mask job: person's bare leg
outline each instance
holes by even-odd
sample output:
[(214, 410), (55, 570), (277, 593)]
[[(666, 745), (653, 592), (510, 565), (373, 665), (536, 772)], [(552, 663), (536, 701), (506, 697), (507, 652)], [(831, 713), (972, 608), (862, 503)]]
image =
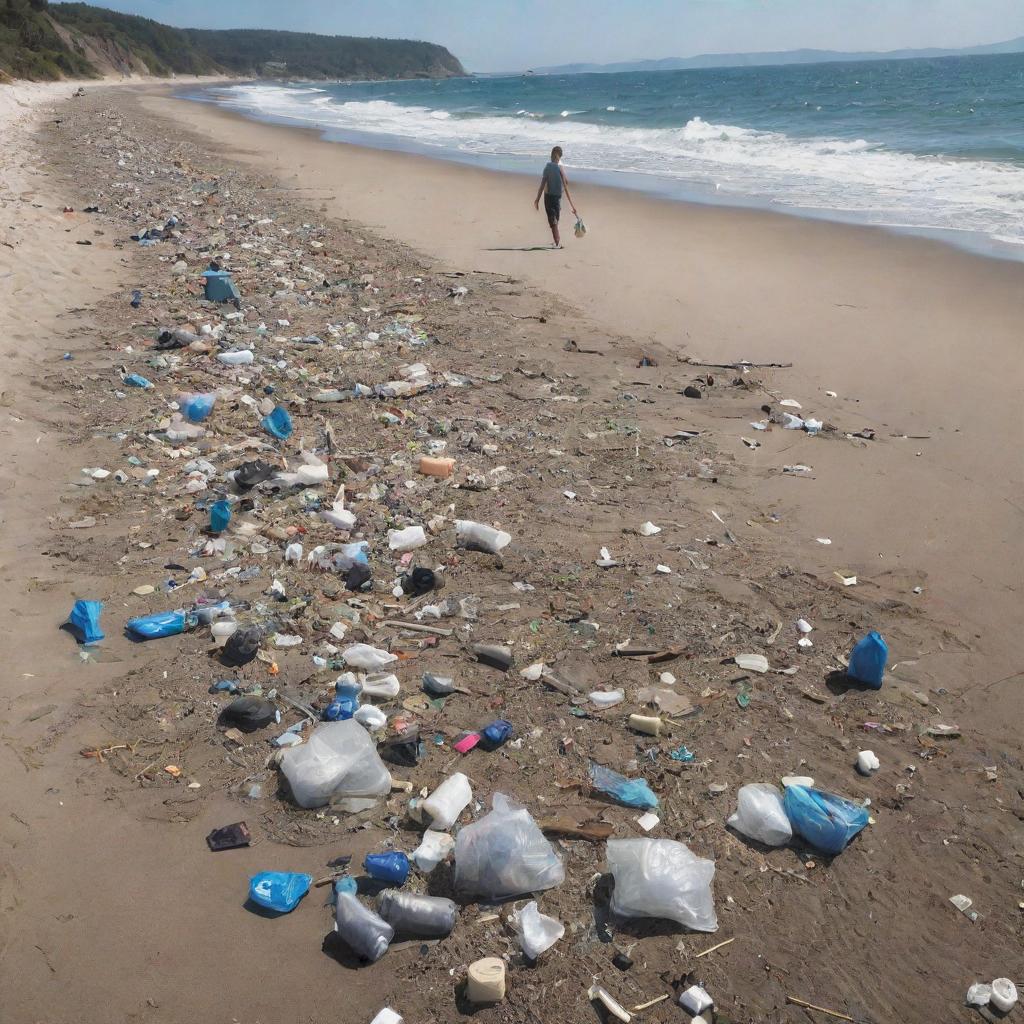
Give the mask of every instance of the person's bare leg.
[(557, 221), (550, 224), (555, 247), (559, 248), (561, 247), (559, 227)]

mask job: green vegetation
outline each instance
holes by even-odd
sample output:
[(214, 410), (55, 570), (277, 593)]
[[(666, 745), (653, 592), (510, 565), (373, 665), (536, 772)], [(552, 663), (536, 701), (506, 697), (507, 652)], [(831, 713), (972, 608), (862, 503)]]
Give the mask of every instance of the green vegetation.
[(237, 74), (262, 74), (267, 64), (285, 65), (288, 78), (345, 78), (360, 79), (458, 76), (465, 73), (459, 61), (445, 48), (434, 44), (412, 41), (323, 35), (265, 30), (241, 30), (220, 31), (185, 29), (189, 38), (225, 68)]
[(125, 51), (144, 63), (151, 74), (162, 76), (173, 74), (199, 75), (216, 73), (220, 70), (216, 61), (196, 47), (184, 31), (166, 26), (150, 19), (115, 12), (83, 3), (54, 4), (49, 10), (54, 19), (73, 33), (104, 41), (106, 49), (114, 48)]
[(47, 0), (0, 0), (0, 73), (5, 72), (13, 78), (56, 79), (66, 75), (88, 77), (97, 74), (88, 61), (65, 44), (46, 15)]
[(465, 73), (459, 61), (444, 47), (422, 42), (258, 30), (215, 31), (172, 28), (146, 18), (123, 14), (81, 3), (48, 4), (47, 0), (0, 0), (0, 78), (56, 79), (65, 76), (92, 77), (105, 73), (147, 73), (160, 76), (226, 73), (241, 76), (285, 76), (293, 78), (370, 79), (459, 76)]

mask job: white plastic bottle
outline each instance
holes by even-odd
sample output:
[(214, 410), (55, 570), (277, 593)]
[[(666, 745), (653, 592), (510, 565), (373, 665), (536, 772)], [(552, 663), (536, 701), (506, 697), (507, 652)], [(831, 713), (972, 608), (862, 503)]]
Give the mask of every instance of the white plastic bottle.
[(477, 547), (487, 552), (497, 554), (507, 546), (512, 540), (511, 535), (506, 532), (473, 521), (455, 520), (457, 542), (463, 545)]
[(472, 798), (472, 790), (467, 776), (459, 771), (446, 778), (423, 802), (422, 809), (432, 820), (432, 829), (444, 831), (451, 828)]

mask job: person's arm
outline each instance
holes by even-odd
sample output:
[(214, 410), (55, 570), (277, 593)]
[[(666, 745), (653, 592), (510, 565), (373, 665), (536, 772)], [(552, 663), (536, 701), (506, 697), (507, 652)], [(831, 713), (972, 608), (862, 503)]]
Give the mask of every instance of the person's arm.
[(573, 213), (573, 214), (578, 216), (578, 213), (573, 201), (570, 193), (567, 179), (564, 171), (559, 168), (562, 180), (565, 195), (568, 200)]
[(535, 201), (535, 209), (539, 209), (540, 201), (546, 189), (547, 180), (545, 175), (542, 174), (542, 178)]

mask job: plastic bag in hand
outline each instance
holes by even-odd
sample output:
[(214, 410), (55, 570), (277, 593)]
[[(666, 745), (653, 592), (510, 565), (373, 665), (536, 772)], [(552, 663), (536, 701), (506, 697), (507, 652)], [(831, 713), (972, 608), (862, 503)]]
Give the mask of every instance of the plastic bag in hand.
[(795, 785), (787, 787), (784, 799), (784, 806), (794, 831), (812, 846), (824, 853), (834, 855), (842, 852), (848, 844), (868, 823), (869, 815), (866, 809), (836, 795), (815, 789)]
[(502, 793), (493, 796), (493, 810), (478, 821), (461, 829), (456, 839), (454, 885), (460, 894), (502, 898), (553, 888), (564, 881), (564, 868), (553, 848), (527, 810), (514, 804)]
[(781, 791), (773, 784), (747, 784), (739, 789), (736, 812), (726, 822), (743, 835), (769, 846), (783, 846), (792, 839), (792, 827), (785, 810)]
[(627, 918), (655, 918), (671, 920), (696, 931), (714, 932), (718, 927), (711, 885), (715, 871), (715, 862), (695, 856), (684, 843), (663, 839), (638, 838), (623, 840), (610, 839), (607, 844), (607, 861), (615, 882), (610, 904), (613, 914)]

